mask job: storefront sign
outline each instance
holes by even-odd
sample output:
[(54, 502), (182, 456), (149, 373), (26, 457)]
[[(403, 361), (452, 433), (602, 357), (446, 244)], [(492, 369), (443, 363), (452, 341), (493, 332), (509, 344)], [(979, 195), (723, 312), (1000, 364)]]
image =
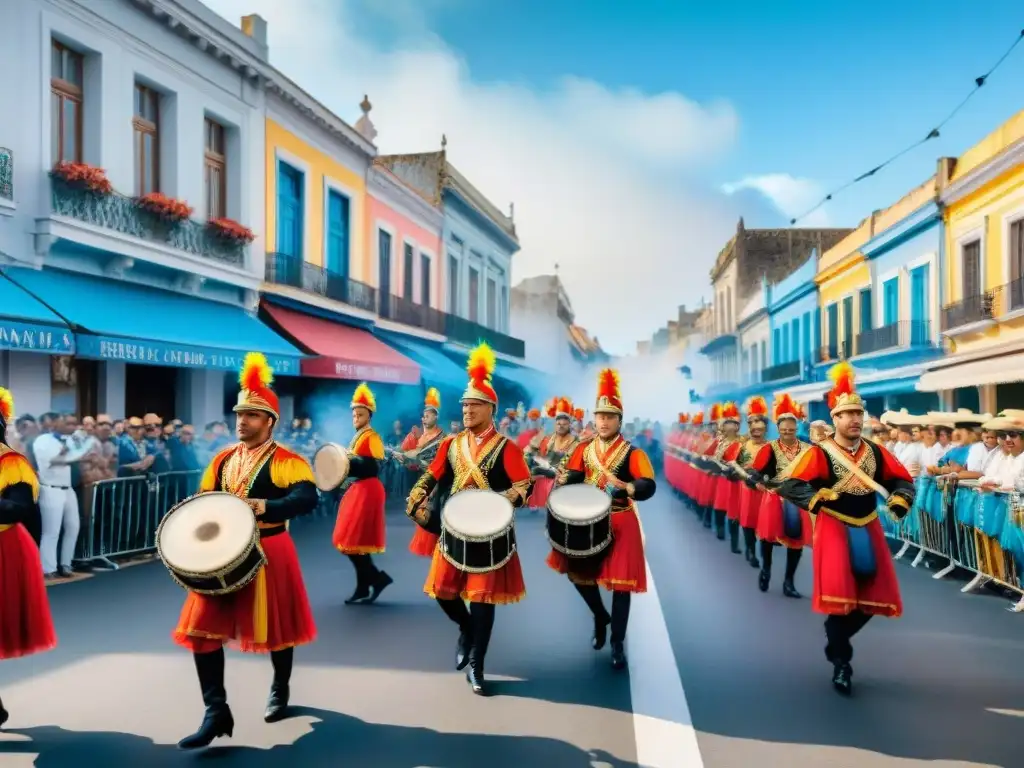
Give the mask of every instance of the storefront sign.
[(302, 373), (309, 376), (383, 383), (406, 384), (419, 384), (420, 374), (418, 367), (406, 366), (394, 366), (325, 357), (303, 360), (302, 365)]
[(61, 354), (75, 354), (75, 339), (70, 329), (43, 325), (28, 324), (4, 319), (0, 319), (0, 349)]
[[(78, 356), (136, 364), (188, 368), (198, 368), (237, 371), (242, 365), (245, 353), (241, 352), (183, 345), (173, 345), (164, 343), (79, 334), (77, 338)], [(267, 354), (267, 359), (276, 375), (298, 375), (300, 371), (300, 359)]]

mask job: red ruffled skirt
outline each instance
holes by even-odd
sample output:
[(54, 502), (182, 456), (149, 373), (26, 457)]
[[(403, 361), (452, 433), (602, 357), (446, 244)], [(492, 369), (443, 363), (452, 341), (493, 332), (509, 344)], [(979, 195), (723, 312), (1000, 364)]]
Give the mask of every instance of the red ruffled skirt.
[(870, 537), (876, 563), (875, 575), (868, 581), (856, 580), (851, 566), (849, 544), (845, 524), (825, 514), (817, 515), (813, 543), (813, 592), (812, 607), (817, 612), (825, 614), (847, 614), (856, 609), (869, 614), (896, 617), (902, 615), (902, 602), (896, 572), (882, 526), (876, 517), (866, 527)]
[(415, 530), (409, 545), (409, 551), (418, 556), (425, 557), (432, 557), (438, 542), (439, 536), (428, 531), (418, 525), (415, 525)]
[[(228, 595), (210, 596), (189, 592), (172, 636), (175, 643), (198, 653), (210, 652), (227, 642), (245, 652), (264, 653), (310, 643), (316, 639), (316, 628), (305, 587), (298, 556), (291, 536), (285, 532), (263, 539), (261, 544), (267, 560), (263, 573), (241, 590)], [(260, 626), (265, 616), (266, 637), (261, 637)], [(265, 591), (265, 603), (260, 600), (260, 591)]]
[(712, 505), (715, 511), (727, 512), (729, 519), (738, 519), (738, 510), (734, 502), (734, 481), (728, 479), (722, 476), (717, 476), (713, 478), (714, 486), (714, 493)]
[(462, 572), (443, 557), (438, 544), (434, 551), (431, 564), (424, 586), (424, 592), (432, 598), (451, 599), (461, 598), (466, 601), (499, 605), (518, 603), (526, 594), (524, 578), (518, 553), (514, 553), (509, 561), (502, 567), (492, 572), (479, 574)]
[(57, 646), (57, 640), (44, 581), (38, 548), (28, 531), (20, 524), (14, 524), (0, 531), (0, 659), (10, 659), (47, 651)]
[(527, 506), (534, 509), (545, 508), (547, 503), (548, 497), (553, 489), (555, 484), (555, 478), (539, 477), (534, 483), (532, 492), (527, 502)]
[(762, 499), (762, 492), (756, 489), (751, 488), (745, 483), (736, 483), (739, 487), (739, 519), (741, 527), (751, 529), (756, 529), (758, 522), (759, 512)]
[(572, 558), (552, 549), (546, 560), (547, 565), (558, 572), (567, 575), (572, 582), (578, 584), (597, 584), (608, 590), (642, 593), (647, 591), (647, 571), (642, 534), (637, 514), (631, 510), (618, 511), (611, 515), (613, 540), (602, 558)]
[(334, 547), (344, 554), (349, 555), (384, 553), (386, 546), (385, 507), (386, 493), (381, 481), (374, 477), (356, 481), (344, 494), (339, 505), (337, 517), (332, 539)]
[(698, 470), (697, 489), (697, 503), (702, 507), (712, 506), (714, 500), (718, 476), (709, 474), (705, 472)]
[(795, 549), (811, 546), (813, 541), (814, 528), (814, 521), (806, 510), (801, 509), (801, 536), (797, 539), (791, 539), (785, 535), (785, 529), (782, 498), (777, 493), (762, 493), (761, 498), (761, 506), (757, 517), (756, 534), (758, 539), (774, 543), (782, 544), (788, 548)]

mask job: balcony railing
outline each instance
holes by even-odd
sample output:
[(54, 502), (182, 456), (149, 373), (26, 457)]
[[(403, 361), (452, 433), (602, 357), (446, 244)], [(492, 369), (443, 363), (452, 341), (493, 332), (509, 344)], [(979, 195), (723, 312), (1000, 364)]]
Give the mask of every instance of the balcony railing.
[(819, 348), (815, 352), (815, 363), (836, 362), (849, 359), (853, 353), (853, 340), (848, 338), (834, 344), (829, 344)]
[(525, 344), (523, 340), (506, 335), (464, 318), (448, 314), (446, 320), (445, 335), (453, 341), (471, 346), (481, 341), (488, 343), (495, 351), (514, 357), (521, 358), (525, 356)]
[(14, 200), (14, 152), (8, 148), (0, 147), (0, 199), (4, 199), (13, 202)]
[(1000, 307), (1003, 291), (1001, 286), (992, 290), (979, 294), (967, 297), (960, 301), (952, 303), (944, 307), (942, 311), (942, 330), (947, 331), (968, 325), (992, 320), (1000, 314)]
[(762, 370), (761, 380), (765, 382), (775, 381), (788, 378), (801, 376), (802, 363), (799, 360), (773, 365)]
[(892, 349), (931, 346), (933, 342), (931, 335), (931, 325), (930, 321), (914, 320), (901, 321), (877, 328), (864, 331), (857, 336), (856, 355), (862, 355)]
[(444, 312), (431, 307), (416, 303), (406, 298), (393, 295), (380, 296), (379, 317), (441, 335), (446, 334), (446, 316)]
[(279, 253), (268, 253), (266, 261), (266, 281), (270, 283), (289, 286), (325, 297), (370, 312), (377, 313), (377, 289), (348, 277), (307, 262), (300, 257)]

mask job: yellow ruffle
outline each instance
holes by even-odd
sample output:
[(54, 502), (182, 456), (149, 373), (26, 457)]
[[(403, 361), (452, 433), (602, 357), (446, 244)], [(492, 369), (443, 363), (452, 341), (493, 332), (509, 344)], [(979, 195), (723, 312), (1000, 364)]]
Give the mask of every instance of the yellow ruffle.
[(299, 482), (315, 482), (311, 467), (307, 460), (301, 456), (284, 454), (279, 449), (271, 459), (271, 479), (273, 484), (280, 488), (287, 488)]
[(38, 501), (39, 493), (39, 486), (38, 479), (33, 469), (27, 460), (19, 454), (14, 452), (8, 452), (0, 456), (0, 493), (6, 488), (21, 483), (31, 486), (34, 501)]

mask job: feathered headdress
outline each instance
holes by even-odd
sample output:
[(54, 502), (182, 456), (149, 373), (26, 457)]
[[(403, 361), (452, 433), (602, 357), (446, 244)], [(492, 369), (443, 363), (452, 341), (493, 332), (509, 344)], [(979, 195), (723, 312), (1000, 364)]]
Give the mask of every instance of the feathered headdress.
[(424, 410), (431, 410), (438, 414), (441, 404), (441, 399), (439, 390), (431, 386), (426, 393), (424, 403)]
[(557, 411), (557, 398), (552, 398), (545, 403), (544, 410), (545, 415), (549, 418), (554, 419), (556, 415)]
[(599, 373), (597, 398), (594, 413), (607, 413), (619, 415), (623, 415), (620, 387), (620, 377), (616, 370), (609, 368), (605, 368)]
[(791, 419), (798, 421), (802, 419), (801, 411), (799, 407), (788, 393), (783, 393), (775, 398), (773, 406), (773, 421), (777, 423), (784, 419)]
[(527, 413), (527, 420), (535, 421), (541, 418), (541, 413), (540, 409), (533, 408), (535, 409), (530, 409)]
[(740, 419), (740, 412), (735, 402), (729, 401), (722, 406), (721, 415), (721, 420), (724, 422), (732, 422), (739, 423)]
[(477, 347), (470, 352), (467, 363), (467, 372), (470, 380), (462, 397), (462, 401), (471, 400), (485, 402), (497, 407), (498, 400), (497, 395), (493, 387), (491, 378), (496, 365), (495, 354), (486, 343), (481, 342)]
[(582, 408), (575, 408), (573, 415), (575, 420), (582, 422), (585, 416), (585, 410)]
[(5, 425), (10, 423), (14, 417), (14, 401), (12, 393), (7, 389), (0, 387), (0, 423)]
[(261, 411), (271, 414), (275, 420), (279, 418), (279, 401), (277, 396), (270, 387), (273, 381), (273, 371), (270, 367), (266, 358), (262, 353), (250, 352), (245, 356), (239, 376), (239, 381), (241, 388), (236, 404), (233, 409), (235, 412), (254, 411)]
[(747, 415), (747, 419), (748, 423), (756, 420), (767, 421), (768, 413), (768, 406), (764, 397), (760, 396), (755, 396), (750, 398), (744, 406), (744, 410)]
[(804, 405), (800, 403), (794, 403), (795, 411), (796, 415), (798, 416), (799, 420), (805, 420), (807, 417), (807, 413), (806, 409)]
[(847, 362), (839, 362), (828, 371), (828, 378), (834, 383), (828, 394), (828, 404), (833, 417), (845, 411), (858, 410), (864, 410), (863, 400), (855, 390), (855, 375), (853, 367)]
[(693, 426), (699, 427), (703, 426), (704, 422), (704, 415), (703, 411), (698, 411), (700, 412), (695, 413), (692, 419)]
[(371, 414), (376, 412), (376, 403), (374, 395), (367, 383), (363, 382), (358, 385), (354, 391), (350, 405), (351, 408), (359, 407), (363, 407), (369, 410)]
[(557, 398), (555, 410), (555, 418), (564, 418), (571, 419), (574, 412), (573, 403), (567, 398)]
[(716, 423), (722, 420), (722, 405), (718, 403), (711, 404), (708, 420), (713, 423)]
[(681, 425), (685, 425), (689, 423), (690, 419), (688, 413), (682, 412), (678, 414), (678, 423)]

